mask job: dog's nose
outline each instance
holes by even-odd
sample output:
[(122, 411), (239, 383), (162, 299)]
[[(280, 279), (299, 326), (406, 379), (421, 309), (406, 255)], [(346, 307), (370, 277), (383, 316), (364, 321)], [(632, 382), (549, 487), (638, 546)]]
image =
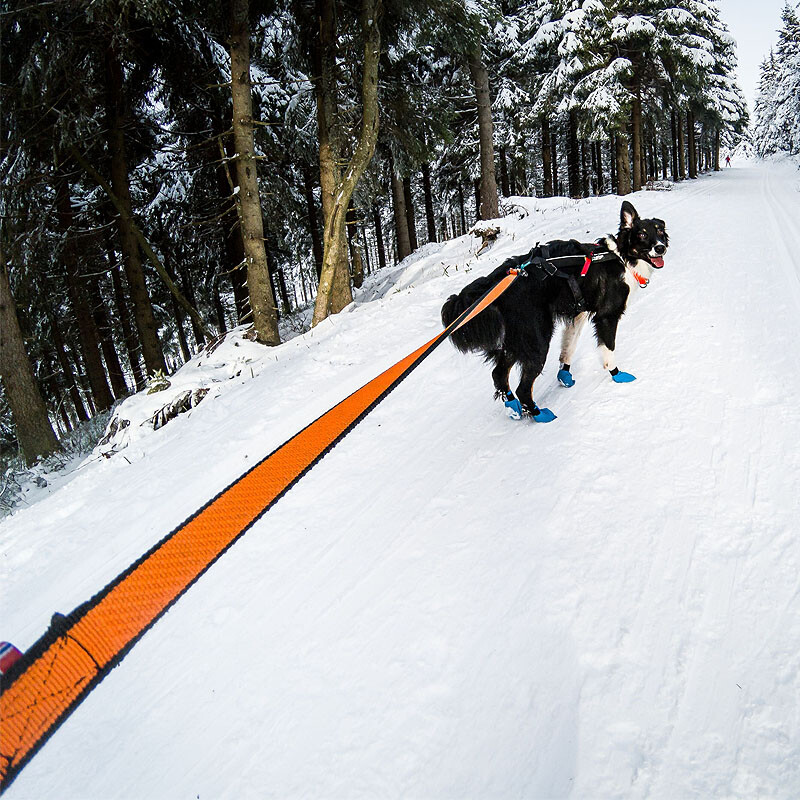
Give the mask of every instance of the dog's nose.
[(654, 249), (655, 249), (656, 254), (661, 255), (666, 251), (666, 247), (662, 244), (657, 244)]

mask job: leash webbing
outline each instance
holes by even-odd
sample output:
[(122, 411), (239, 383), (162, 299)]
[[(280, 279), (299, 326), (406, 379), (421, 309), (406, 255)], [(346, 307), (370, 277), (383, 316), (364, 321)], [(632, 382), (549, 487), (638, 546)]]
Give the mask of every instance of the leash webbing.
[(188, 590), (190, 586), (276, 502), (453, 332), (475, 317), (508, 288), (519, 275), (514, 269), (436, 336), (333, 407), (247, 471), (152, 548), (92, 598), (65, 616), (56, 613), (48, 630), (3, 677), (0, 698), (0, 791), (4, 791), (39, 749), (91, 691), (128, 652), (146, 631)]

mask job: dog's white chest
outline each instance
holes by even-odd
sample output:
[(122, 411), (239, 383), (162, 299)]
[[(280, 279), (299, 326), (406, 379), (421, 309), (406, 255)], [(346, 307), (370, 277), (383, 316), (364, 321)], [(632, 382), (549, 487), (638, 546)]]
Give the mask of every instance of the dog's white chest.
[(627, 298), (625, 307), (626, 309), (631, 302), (634, 296), (641, 288), (640, 284), (633, 274), (630, 268), (626, 267), (624, 277), (625, 281), (629, 288), (629, 293)]
[(632, 267), (629, 262), (625, 268), (625, 281), (629, 287), (629, 294), (626, 303), (626, 308), (631, 301), (635, 294), (643, 288), (641, 281), (644, 281), (645, 285), (649, 282), (653, 272), (651, 265), (647, 261), (641, 260), (637, 260)]

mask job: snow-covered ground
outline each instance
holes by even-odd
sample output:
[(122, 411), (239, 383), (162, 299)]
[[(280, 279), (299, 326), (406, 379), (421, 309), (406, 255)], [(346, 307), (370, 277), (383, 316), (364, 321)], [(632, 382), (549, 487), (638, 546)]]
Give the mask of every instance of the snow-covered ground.
[[(587, 330), (573, 363), (574, 389), (558, 386), (555, 345), (534, 397), (560, 416), (548, 426), (509, 421), (493, 400), (488, 367), (445, 344), (238, 542), (142, 640), (63, 725), (12, 785), (7, 798), (573, 798), (799, 797), (800, 793), (800, 360), (800, 174), (790, 165), (757, 163), (631, 198), (642, 215), (664, 217), (672, 240), (666, 263), (620, 323), (618, 364), (639, 380), (618, 386), (602, 371)], [(476, 238), (425, 247), (412, 261), (372, 279), (349, 310), (272, 351), (235, 339), (176, 379), (176, 388), (204, 384), (212, 390), (198, 406), (155, 431), (139, 424), (151, 411), (141, 397), (120, 406), (138, 432), (110, 459), (96, 456), (55, 492), (0, 524), (0, 636), (26, 648), (46, 629), (51, 613), (76, 607), (250, 465), (356, 388), (436, 333), (442, 300), (510, 255), (555, 237), (591, 238), (616, 228), (620, 201), (606, 197), (584, 201), (520, 199), (493, 247), (475, 259)]]

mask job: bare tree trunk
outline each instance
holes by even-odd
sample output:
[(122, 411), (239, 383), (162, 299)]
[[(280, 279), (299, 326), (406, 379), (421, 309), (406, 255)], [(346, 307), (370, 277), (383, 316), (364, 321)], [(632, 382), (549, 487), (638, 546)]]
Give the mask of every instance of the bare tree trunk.
[(55, 355), (52, 352), (47, 355), (47, 364), (49, 368), (49, 374), (46, 380), (46, 384), (56, 406), (57, 419), (60, 419), (61, 423), (56, 432), (57, 438), (70, 433), (73, 429), (73, 422), (68, 412), (66, 392), (62, 391), (56, 376), (59, 372)]
[(616, 134), (611, 130), (609, 138), (609, 156), (611, 193), (618, 193), (618, 177), (616, 167), (616, 163), (617, 159), (616, 154)]
[(68, 355), (66, 346), (55, 314), (48, 309), (48, 317), (52, 339), (58, 361), (78, 420), (86, 422), (89, 418), (80, 393), (75, 375)]
[(104, 299), (101, 292), (97, 277), (92, 276), (87, 279), (91, 299), (93, 319), (100, 338), (100, 344), (114, 398), (119, 399), (127, 395), (128, 389), (113, 337), (113, 328)]
[(477, 106), (481, 172), (481, 198), (480, 219), (488, 220), (499, 216), (497, 189), (495, 174), (493, 139), (493, 127), (488, 73), (483, 63), (480, 44), (479, 43), (469, 55), (468, 63), (475, 90)]
[(437, 240), (432, 194), (430, 170), (430, 165), (426, 162), (421, 165), (424, 200), (426, 215), (428, 242), (436, 242)]
[(587, 146), (585, 140), (581, 140), (580, 144), (581, 156), (581, 184), (582, 196), (585, 197), (589, 196), (590, 192), (589, 185), (589, 173), (587, 163), (587, 155), (586, 148)]
[[(236, 320), (239, 325), (251, 322), (250, 302), (247, 287), (247, 277), (245, 260), (244, 245), (238, 223), (236, 229), (226, 242), (226, 252), (228, 256), (228, 263), (238, 263), (242, 266), (232, 268), (230, 276), (236, 311)], [(235, 260), (240, 256), (239, 262)]]
[(211, 298), (217, 322), (218, 329), (221, 335), (227, 333), (227, 324), (224, 306), (222, 300), (220, 289), (220, 275), (212, 266), (212, 273), (210, 277), (211, 287)]
[(402, 181), (403, 190), (406, 212), (409, 240), (412, 252), (418, 248), (418, 242), (416, 228), (416, 218), (410, 177), (406, 177)]
[(716, 128), (714, 134), (713, 167), (714, 171), (720, 171), (720, 132), (719, 128)]
[(364, 266), (358, 242), (358, 217), (351, 197), (348, 207), (346, 221), (348, 245), (352, 267), (353, 284), (354, 288), (359, 288), (363, 285), (364, 273)]
[(275, 272), (278, 285), (278, 289), (284, 306), (285, 312), (287, 314), (291, 313), (292, 308), (289, 297), (284, 272), (282, 268), (278, 268)]
[[(335, 0), (316, 0), (317, 34), (313, 42), (315, 85), (318, 131), (321, 194), (323, 217), (323, 265), (320, 270), (318, 292), (323, 291), (329, 313), (336, 313), (352, 300), (346, 232), (343, 220), (345, 215), (347, 204), (337, 204), (337, 189), (342, 181), (343, 145), (338, 103), (336, 5)], [(332, 271), (323, 286), (322, 273), (326, 260), (332, 264)], [(342, 224), (331, 225), (335, 208), (342, 219), (335, 222)], [(335, 235), (338, 239), (332, 240), (329, 235)]]
[(60, 448), (57, 440), (29, 358), (26, 351), (8, 275), (4, 252), (0, 242), (0, 375), (11, 412), (21, 450), (27, 465), (33, 464), (38, 458), (47, 456)]
[(95, 415), (95, 409), (92, 396), (91, 391), (86, 379), (85, 370), (82, 364), (79, 352), (75, 348), (73, 342), (66, 338), (65, 343), (65, 350), (69, 355), (71, 362), (75, 367), (75, 376), (82, 392), (83, 401), (87, 409), (90, 418)]
[[(325, 223), (323, 268), (312, 321), (312, 325), (316, 325), (332, 313), (336, 313), (352, 300), (349, 281), (336, 281), (339, 291), (334, 293), (334, 276), (343, 259), (346, 267), (346, 241), (344, 234), (346, 210), (355, 189), (374, 152), (377, 140), (379, 123), (378, 78), (380, 39), (379, 18), (381, 14), (381, 0), (362, 0), (361, 17), (361, 28), (364, 39), (364, 57), (361, 93), (362, 103), (362, 125), (354, 151), (341, 180), (336, 187), (330, 215), (326, 215)], [(343, 241), (345, 248), (344, 254), (338, 252)]]
[(323, 249), (318, 222), (317, 210), (314, 196), (312, 172), (308, 166), (303, 165), (304, 189), (307, 208), (308, 225), (312, 243), (312, 250), (318, 281), (321, 275), (323, 255)]
[(594, 166), (596, 174), (596, 191), (597, 195), (601, 195), (605, 193), (602, 153), (602, 149), (600, 141), (596, 141), (594, 144)]
[(406, 257), (412, 252), (409, 235), (408, 221), (405, 203), (405, 199), (402, 182), (395, 173), (392, 164), (390, 164), (392, 194), (393, 200), (393, 207), (395, 223), (395, 232), (398, 261), (402, 261)]
[(135, 388), (138, 392), (146, 387), (146, 381), (139, 357), (139, 343), (134, 328), (132, 327), (122, 282), (119, 266), (114, 266), (111, 271), (115, 307), (122, 331), (129, 363), (134, 379)]
[(697, 164), (697, 157), (695, 133), (695, 121), (693, 111), (689, 107), (686, 117), (687, 121), (688, 167), (688, 175), (690, 179), (695, 179), (698, 177)]
[(560, 194), (559, 178), (558, 157), (557, 141), (558, 139), (558, 127), (551, 128), (551, 157), (552, 173), (553, 195), (556, 196)]
[(460, 235), (464, 235), (466, 231), (466, 223), (465, 206), (463, 190), (461, 183), (459, 183), (458, 186), (459, 208), (460, 212), (460, 223), (461, 227), (460, 231)]
[(621, 196), (628, 195), (631, 191), (631, 165), (628, 142), (628, 137), (627, 132), (621, 131), (616, 132), (616, 151), (617, 173), (617, 193)]
[(176, 332), (178, 339), (182, 357), (184, 363), (188, 362), (191, 358), (191, 354), (185, 332), (183, 326), (183, 315), (174, 297), (170, 297), (171, 305), (176, 328)]
[(677, 121), (676, 114), (673, 108), (671, 112), (671, 156), (672, 178), (673, 182), (677, 182), (679, 179), (678, 164), (678, 144)]
[(376, 244), (378, 255), (379, 269), (382, 269), (386, 267), (386, 258), (384, 242), (380, 214), (377, 205), (373, 205), (373, 222), (375, 233)]
[[(223, 201), (232, 203), (220, 220), (225, 254), (226, 258), (222, 274), (229, 277), (233, 291), (236, 314), (236, 324), (246, 324), (250, 319), (249, 298), (247, 288), (246, 258), (235, 197), (237, 187), (235, 171), (232, 173), (229, 165), (236, 153), (232, 137), (228, 136), (224, 146), (220, 138), (218, 156), (224, 160), (217, 168), (217, 182), (219, 194)], [(216, 292), (219, 292), (219, 274), (215, 280)]]
[[(193, 284), (185, 264), (179, 266), (179, 274), (184, 294), (192, 308), (197, 309), (196, 297)], [(203, 328), (198, 324), (195, 316), (190, 316), (189, 318), (193, 334), (197, 347), (201, 348), (205, 345), (206, 337), (206, 333)]]
[(122, 282), (121, 267), (118, 263), (113, 245), (111, 234), (107, 230), (106, 237), (106, 247), (110, 272), (111, 276), (114, 308), (121, 327), (123, 340), (130, 367), (134, 378), (135, 390), (139, 391), (145, 387), (146, 383), (139, 356), (139, 344), (136, 333), (132, 325), (129, 311)]
[[(279, 268), (275, 258), (275, 244), (273, 236), (269, 235), (265, 238), (265, 251), (267, 259), (268, 273), (271, 291), (273, 298), (282, 300), (284, 312), (288, 313), (290, 310), (288, 299), (288, 294), (281, 293), (281, 288), (279, 282), (277, 284)], [(280, 318), (281, 311), (279, 306), (276, 301), (276, 315)]]
[(166, 372), (167, 368), (157, 331), (158, 327), (145, 281), (144, 271), (135, 233), (132, 228), (133, 217), (124, 134), (124, 125), (127, 112), (123, 83), (122, 68), (112, 46), (108, 46), (106, 54), (108, 143), (111, 160), (111, 187), (122, 207), (118, 217), (118, 227), (122, 260), (134, 313), (134, 319), (147, 372), (152, 374), (158, 371)]
[(366, 223), (361, 228), (360, 247), (363, 249), (364, 263), (365, 268), (363, 273), (368, 276), (374, 271), (372, 267), (372, 260), (371, 247), (367, 236)]
[(550, 126), (548, 116), (541, 116), (542, 142), (543, 184), (543, 196), (550, 197), (554, 195), (552, 173), (552, 156)]
[(236, 172), (239, 189), (236, 198), (247, 267), (247, 283), (254, 328), (257, 341), (269, 345), (280, 344), (277, 311), (274, 296), (272, 292), (264, 240), (263, 221), (259, 194), (253, 131), (254, 127), (250, 78), (250, 53), (249, 0), (231, 0), (231, 80), (233, 111), (233, 134), (236, 153)]
[(638, 97), (633, 99), (631, 115), (632, 139), (633, 179), (633, 191), (639, 191), (642, 187), (642, 115), (641, 102)]
[[(528, 182), (525, 156), (513, 161), (516, 168), (517, 175), (516, 180), (517, 190), (512, 185), (512, 193), (524, 196), (528, 194)], [(535, 185), (534, 187), (534, 195), (535, 193)]]
[(501, 184), (501, 191), (504, 197), (509, 197), (510, 195), (509, 180), (505, 147), (500, 147), (499, 150)]
[(678, 169), (678, 180), (686, 180), (686, 157), (683, 118), (682, 114), (678, 111), (677, 118)]
[(113, 402), (101, 356), (99, 334), (90, 310), (87, 298), (88, 290), (85, 281), (81, 280), (77, 252), (72, 234), (73, 216), (70, 195), (70, 187), (66, 179), (58, 179), (56, 190), (56, 205), (58, 221), (64, 238), (63, 256), (68, 293), (77, 323), (82, 354), (95, 406), (100, 412), (110, 408)]
[(578, 122), (576, 109), (571, 109), (568, 116), (567, 135), (567, 141), (568, 147), (567, 151), (568, 171), (568, 189), (570, 197), (577, 198), (581, 196), (580, 175), (580, 157), (577, 133)]

